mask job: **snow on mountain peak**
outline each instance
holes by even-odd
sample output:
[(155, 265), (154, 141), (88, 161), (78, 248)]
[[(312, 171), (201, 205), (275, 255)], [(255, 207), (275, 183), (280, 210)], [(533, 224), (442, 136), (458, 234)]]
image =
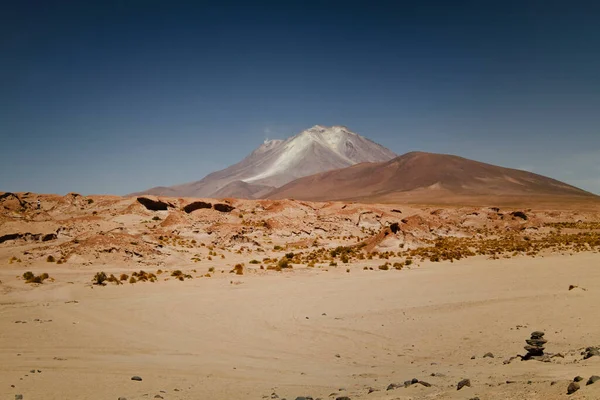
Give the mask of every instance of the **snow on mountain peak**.
[(287, 175), (302, 176), (330, 169), (340, 168), (368, 161), (386, 161), (396, 156), (393, 152), (353, 132), (343, 126), (334, 126), (328, 127), (320, 125), (316, 125), (284, 141), (279, 141), (275, 144), (264, 144), (260, 147), (261, 152), (270, 150), (274, 157), (270, 165), (255, 175), (247, 177), (242, 181), (249, 182), (254, 182), (283, 174)]

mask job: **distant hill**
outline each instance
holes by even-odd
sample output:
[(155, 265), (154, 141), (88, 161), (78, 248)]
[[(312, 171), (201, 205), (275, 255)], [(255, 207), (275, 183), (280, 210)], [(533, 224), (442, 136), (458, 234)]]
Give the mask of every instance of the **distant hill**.
[(395, 158), (396, 154), (384, 147), (341, 126), (326, 127), (317, 125), (286, 140), (268, 140), (242, 161), (225, 169), (210, 174), (198, 181), (174, 186), (152, 188), (132, 195), (148, 194), (177, 197), (260, 197), (265, 196), (267, 187), (275, 188), (301, 177), (366, 162), (381, 162)]
[(551, 178), (525, 171), (501, 167), (451, 155), (416, 152), (410, 152), (386, 162), (365, 163), (313, 175), (295, 180), (271, 192), (267, 197), (273, 199), (290, 198), (316, 201), (339, 200), (373, 201), (390, 202), (398, 201), (440, 203), (480, 203), (487, 199), (493, 202), (495, 198), (539, 199), (543, 198), (561, 200), (584, 199), (599, 200), (599, 197), (583, 190)]

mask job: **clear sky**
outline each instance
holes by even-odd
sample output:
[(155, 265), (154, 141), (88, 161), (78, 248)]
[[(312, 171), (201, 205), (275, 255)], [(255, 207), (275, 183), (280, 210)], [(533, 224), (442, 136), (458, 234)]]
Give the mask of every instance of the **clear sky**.
[(316, 124), (346, 126), (400, 154), (415, 150), (448, 153), (547, 175), (600, 194), (600, 1), (399, 1), (185, 1), (18, 1), (4, 1), (0, 6), (0, 191), (66, 192), (123, 194), (152, 187), (193, 181), (242, 159), (266, 138), (286, 138)]

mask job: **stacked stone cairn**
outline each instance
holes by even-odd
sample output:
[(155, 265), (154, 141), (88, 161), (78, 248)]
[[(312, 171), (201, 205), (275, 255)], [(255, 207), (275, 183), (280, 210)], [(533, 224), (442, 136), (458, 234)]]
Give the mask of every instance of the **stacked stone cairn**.
[(525, 360), (533, 359), (536, 360), (544, 360), (544, 345), (548, 342), (543, 337), (545, 333), (540, 331), (535, 331), (531, 333), (531, 338), (526, 340), (527, 346), (524, 347), (527, 353), (523, 358)]

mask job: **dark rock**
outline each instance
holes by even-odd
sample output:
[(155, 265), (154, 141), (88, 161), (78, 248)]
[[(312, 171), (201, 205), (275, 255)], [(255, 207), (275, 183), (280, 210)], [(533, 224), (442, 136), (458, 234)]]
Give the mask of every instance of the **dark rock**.
[(393, 390), (398, 388), (402, 386), (403, 385), (392, 383), (387, 386), (386, 390)]
[(471, 355), (471, 358), (472, 360), (477, 358), (476, 357), (474, 354), (472, 357)]
[(127, 398), (123, 397), (119, 397), (118, 400), (127, 400)]
[(50, 234), (45, 234), (41, 236), (41, 241), (44, 242), (57, 239), (57, 234), (55, 233), (48, 233)]
[(196, 210), (201, 209), (208, 209), (212, 207), (212, 204), (207, 202), (200, 201), (196, 201), (191, 203), (190, 203), (183, 207), (183, 211), (189, 214), (190, 213)]
[(575, 382), (579, 382), (584, 380), (584, 378), (580, 376), (576, 376), (573, 380)]
[(368, 387), (368, 394), (372, 393), (373, 392), (378, 391), (377, 389), (370, 387)]
[(416, 378), (413, 378), (411, 381), (412, 384), (415, 384), (419, 382), (420, 381)]
[(155, 399), (164, 399), (162, 396), (157, 394), (157, 395), (154, 396)]
[(574, 393), (580, 389), (580, 388), (579, 384), (575, 382), (571, 382), (568, 387), (567, 390), (567, 394), (569, 395)]
[(402, 211), (397, 209), (392, 209), (391, 212), (398, 213), (402, 213)]
[(472, 398), (468, 399), (470, 400), (480, 400), (480, 398), (478, 397), (474, 397)]
[(529, 345), (539, 347), (543, 347), (547, 342), (547, 340), (543, 339), (527, 339), (526, 341)]
[(418, 381), (418, 383), (426, 387), (431, 387), (431, 384), (427, 382), (423, 381)]
[(298, 397), (294, 400), (313, 400), (313, 398), (309, 396), (303, 397), (305, 396), (300, 396), (302, 397)]
[(23, 395), (21, 394), (16, 394), (15, 396), (15, 400), (23, 400)]
[(349, 397), (345, 396), (340, 396), (342, 397), (337, 397), (336, 400), (352, 400)]
[(484, 354), (483, 358), (494, 358), (494, 356), (491, 352), (487, 352), (489, 353)]
[(544, 332), (540, 331), (535, 331), (531, 333), (531, 338), (534, 339), (538, 339), (542, 338), (545, 334)]
[(587, 382), (586, 385), (590, 385), (596, 383), (594, 382), (600, 381), (600, 376), (594, 375), (590, 377)]
[(584, 355), (583, 359), (588, 359), (594, 356), (599, 356), (600, 358), (600, 351), (598, 348), (594, 347), (589, 347), (585, 349)]
[(468, 386), (466, 387), (471, 387), (471, 383), (469, 379), (464, 379), (459, 382), (458, 382), (457, 386), (457, 390), (461, 390), (463, 387)]
[(155, 200), (145, 197), (139, 197), (138, 196), (137, 201), (141, 204), (147, 209), (151, 211), (156, 211), (167, 210), (169, 206), (173, 208), (173, 205), (169, 203), (159, 200)]
[(552, 386), (553, 386), (558, 383), (557, 381), (553, 381), (549, 384)]
[(390, 225), (390, 229), (395, 235), (400, 229), (399, 224), (397, 223), (393, 223)]
[(131, 380), (136, 381), (142, 381), (142, 378), (138, 376), (133, 376), (131, 379)]
[(30, 370), (30, 373), (35, 373), (36, 371), (37, 370), (34, 369)]
[(217, 203), (213, 205), (213, 208), (218, 211), (227, 213), (230, 212), (236, 208), (232, 206), (224, 203)]
[(406, 381), (405, 381), (403, 385), (404, 385), (405, 388), (409, 387), (413, 384), (412, 381), (413, 380), (408, 380)]
[(528, 356), (539, 356), (543, 355), (544, 347), (534, 346), (528, 345), (523, 347), (528, 351)]
[(519, 211), (515, 211), (515, 212), (510, 213), (511, 216), (520, 218), (524, 220), (528, 220), (528, 219), (527, 215), (523, 212)]

